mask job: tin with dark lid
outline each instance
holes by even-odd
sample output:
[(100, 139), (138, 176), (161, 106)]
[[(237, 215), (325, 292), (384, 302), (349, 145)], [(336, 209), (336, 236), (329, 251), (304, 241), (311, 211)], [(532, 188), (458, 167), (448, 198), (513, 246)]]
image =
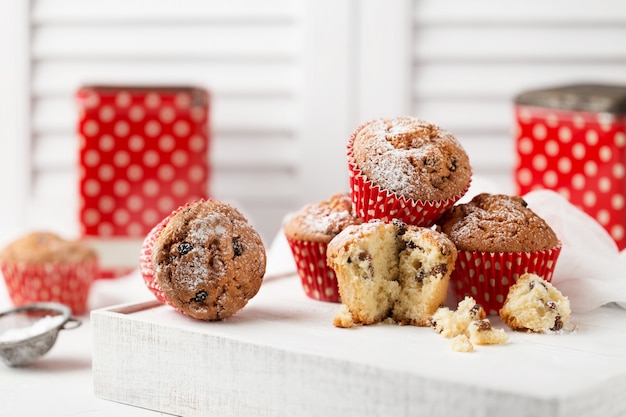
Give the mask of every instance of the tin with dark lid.
[(553, 189), (563, 195), (602, 224), (616, 242), (620, 250), (626, 247), (626, 86), (586, 83), (531, 90), (519, 94), (513, 99), (516, 123), (515, 136), (518, 161), (515, 170), (515, 180), (520, 196), (534, 189)]

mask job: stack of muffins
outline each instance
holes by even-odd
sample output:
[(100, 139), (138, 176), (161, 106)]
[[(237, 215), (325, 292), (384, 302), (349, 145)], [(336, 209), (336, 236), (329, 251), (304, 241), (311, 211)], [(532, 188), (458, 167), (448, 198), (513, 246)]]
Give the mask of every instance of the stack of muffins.
[[(468, 155), (451, 132), (429, 122), (411, 117), (376, 119), (356, 129), (347, 142), (347, 156), (350, 190), (341, 194), (340, 216), (328, 207), (338, 207), (335, 195), (331, 200), (307, 205), (284, 222), (284, 232), (291, 246), (306, 295), (317, 300), (342, 302), (342, 316), (334, 321), (337, 326), (346, 327), (354, 323), (369, 324), (389, 320), (400, 324), (429, 325), (428, 319), (445, 301), (449, 281), (458, 302), (470, 295), (489, 314), (498, 314), (517, 279), (527, 273), (536, 274), (549, 283), (561, 248), (559, 240), (547, 223), (528, 208), (522, 199), (514, 196), (480, 194), (466, 204), (456, 204), (469, 189), (472, 173)], [(399, 307), (413, 304), (413, 312)], [(348, 195), (352, 204), (347, 204)]]

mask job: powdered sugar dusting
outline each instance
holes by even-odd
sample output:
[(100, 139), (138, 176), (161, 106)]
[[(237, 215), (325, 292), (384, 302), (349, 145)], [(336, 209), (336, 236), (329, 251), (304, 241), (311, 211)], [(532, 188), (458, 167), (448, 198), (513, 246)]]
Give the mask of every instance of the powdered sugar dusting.
[(354, 158), (355, 164), (367, 179), (389, 191), (415, 200), (441, 200), (450, 198), (464, 191), (471, 178), (471, 171), (468, 157), (463, 148), (451, 133), (431, 123), (411, 117), (376, 120), (364, 126), (353, 137), (353, 142), (349, 144), (349, 159)]
[(303, 207), (284, 223), (285, 233), (290, 237), (297, 240), (308, 240), (322, 242), (327, 242), (347, 226), (351, 224), (357, 224), (362, 222), (356, 215), (348, 192), (334, 194), (327, 200), (309, 204)]
[(26, 326), (22, 326), (8, 329), (0, 333), (0, 342), (6, 343), (9, 342), (15, 342), (25, 340), (31, 337), (41, 335), (61, 325), (66, 319), (63, 315), (57, 315), (55, 316), (46, 316)]

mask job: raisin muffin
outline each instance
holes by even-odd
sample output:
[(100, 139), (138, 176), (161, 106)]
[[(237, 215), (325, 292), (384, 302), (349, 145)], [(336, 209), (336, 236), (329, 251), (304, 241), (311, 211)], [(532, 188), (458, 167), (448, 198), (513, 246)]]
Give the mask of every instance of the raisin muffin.
[(414, 117), (379, 118), (358, 128), (349, 139), (347, 151), (351, 185), (351, 193), (358, 215), (366, 221), (377, 219), (391, 221), (394, 217), (407, 223), (422, 226), (430, 226), (446, 208), (462, 197), (467, 190), (471, 180), (471, 169), (468, 157), (463, 147), (450, 132), (432, 123)]
[(445, 300), (450, 276), (456, 257), (456, 250), (453, 243), (444, 235), (433, 230), (406, 224), (397, 220), (390, 223), (373, 220), (367, 223), (347, 227), (329, 242), (327, 254), (328, 264), (336, 273), (342, 302), (351, 316), (352, 320), (345, 319), (346, 309), (340, 311), (341, 316), (335, 320), (335, 325), (342, 327), (342, 323), (355, 324), (372, 324), (390, 320), (400, 324), (428, 326), (430, 317)]
[(326, 252), (327, 246), (331, 239), (349, 225), (362, 223), (361, 219), (355, 214), (349, 193), (342, 192), (332, 195), (329, 199), (305, 205), (286, 219), (283, 225), (283, 230), (295, 260), (297, 272), (300, 278), (304, 292), (310, 298), (323, 301), (336, 302), (340, 300), (335, 272), (326, 263)]
[(196, 202), (180, 208), (154, 228), (146, 238), (142, 252), (141, 271), (148, 286), (158, 298), (165, 301), (179, 311), (193, 318), (210, 321), (227, 318), (242, 309), (257, 293), (262, 283), (266, 265), (266, 252), (260, 236), (237, 209), (223, 202), (210, 200)]
[(80, 315), (86, 312), (88, 297), (91, 285), (98, 275), (98, 257), (95, 251), (80, 241), (64, 239), (56, 234), (48, 232), (32, 232), (13, 241), (0, 252), (0, 268), (4, 277), (9, 295), (13, 303), (17, 306), (38, 302), (52, 301), (67, 305), (75, 315)]
[(511, 288), (502, 308), (499, 313), (504, 323), (514, 330), (526, 330), (543, 333), (561, 330), (568, 323), (571, 312), (569, 300), (559, 290), (536, 274), (523, 274)]
[(488, 194), (484, 193), (476, 196), (467, 203), (457, 205), (447, 210), (438, 221), (439, 228), (454, 242), (459, 252), (455, 269), (451, 278), (451, 284), (458, 300), (470, 295), (490, 314), (498, 314), (511, 285), (522, 275), (527, 272), (536, 273), (550, 281), (561, 249), (560, 241), (553, 230), (545, 221), (529, 208), (521, 197), (498, 194)]
[(540, 217), (528, 207), (526, 203), (521, 197), (498, 194), (491, 194), (483, 193), (476, 196), (468, 203), (456, 205), (446, 212), (439, 221), (443, 232), (447, 234), (460, 250), (487, 252), (522, 252), (554, 248), (559, 244), (558, 238), (552, 228)]

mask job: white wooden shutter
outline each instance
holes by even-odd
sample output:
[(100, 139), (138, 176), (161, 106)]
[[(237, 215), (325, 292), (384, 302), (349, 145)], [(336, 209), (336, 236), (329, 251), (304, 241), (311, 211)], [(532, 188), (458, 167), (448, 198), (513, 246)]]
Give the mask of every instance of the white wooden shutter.
[(127, 85), (194, 85), (207, 88), (211, 94), (210, 116), (213, 139), (210, 158), (212, 165), (211, 195), (238, 205), (251, 219), (266, 238), (277, 231), (281, 215), (302, 201), (298, 190), (302, 110), (301, 83), (303, 78), (302, 47), (304, 40), (302, 1), (276, 0), (259, 2), (252, 0), (219, 1), (183, 0), (33, 0), (31, 11), (31, 20), (32, 194), (28, 206), (29, 227), (66, 225), (75, 235), (77, 203), (77, 152), (75, 91), (83, 84)]
[(25, 228), (48, 227), (72, 234), (77, 233), (77, 183), (74, 91), (86, 83), (129, 84), (196, 84), (212, 91), (213, 177), (211, 188), (215, 197), (236, 202), (248, 214), (267, 240), (277, 231), (282, 215), (303, 203), (319, 199), (346, 186), (345, 139), (357, 125), (374, 117), (410, 114), (432, 120), (454, 132), (468, 150), (476, 175), (486, 176), (511, 189), (514, 158), (512, 98), (519, 92), (534, 87), (582, 81), (626, 83), (626, 6), (613, 0), (500, 2), (496, 0), (398, 0), (383, 2), (376, 0), (345, 1), (319, 0), (222, 1), (212, 0), (7, 0), (2, 7), (2, 32), (17, 36), (17, 41), (0, 43), (17, 62), (2, 61), (0, 69), (10, 71), (10, 85), (0, 104), (16, 111), (0, 125), (2, 161), (15, 180), (1, 189), (14, 204), (0, 203), (0, 214), (9, 213)]
[(476, 174), (492, 178), (512, 191), (512, 171), (516, 155), (513, 140), (514, 122), (512, 104), (515, 95), (527, 89), (581, 82), (611, 82), (626, 84), (626, 10), (619, 2), (610, 0), (584, 1), (553, 0), (549, 1), (534, 0), (519, 2), (504, 2), (495, 0), (461, 1), (414, 0), (412, 55), (413, 59), (412, 112), (434, 120), (451, 129), (466, 145)]
[[(528, 89), (580, 82), (600, 82), (626, 84), (626, 9), (623, 3), (615, 0), (573, 1), (566, 0), (509, 2), (494, 0), (404, 0), (393, 2), (366, 0), (361, 3), (361, 43), (359, 57), (362, 70), (358, 89), (361, 99), (358, 118), (363, 120), (380, 115), (403, 113), (414, 115), (437, 123), (453, 132), (463, 144), (468, 152), (476, 175), (491, 179), (503, 189), (513, 192), (513, 167), (516, 155), (513, 140), (513, 100), (516, 94)], [(375, 102), (376, 95), (383, 98)]]

